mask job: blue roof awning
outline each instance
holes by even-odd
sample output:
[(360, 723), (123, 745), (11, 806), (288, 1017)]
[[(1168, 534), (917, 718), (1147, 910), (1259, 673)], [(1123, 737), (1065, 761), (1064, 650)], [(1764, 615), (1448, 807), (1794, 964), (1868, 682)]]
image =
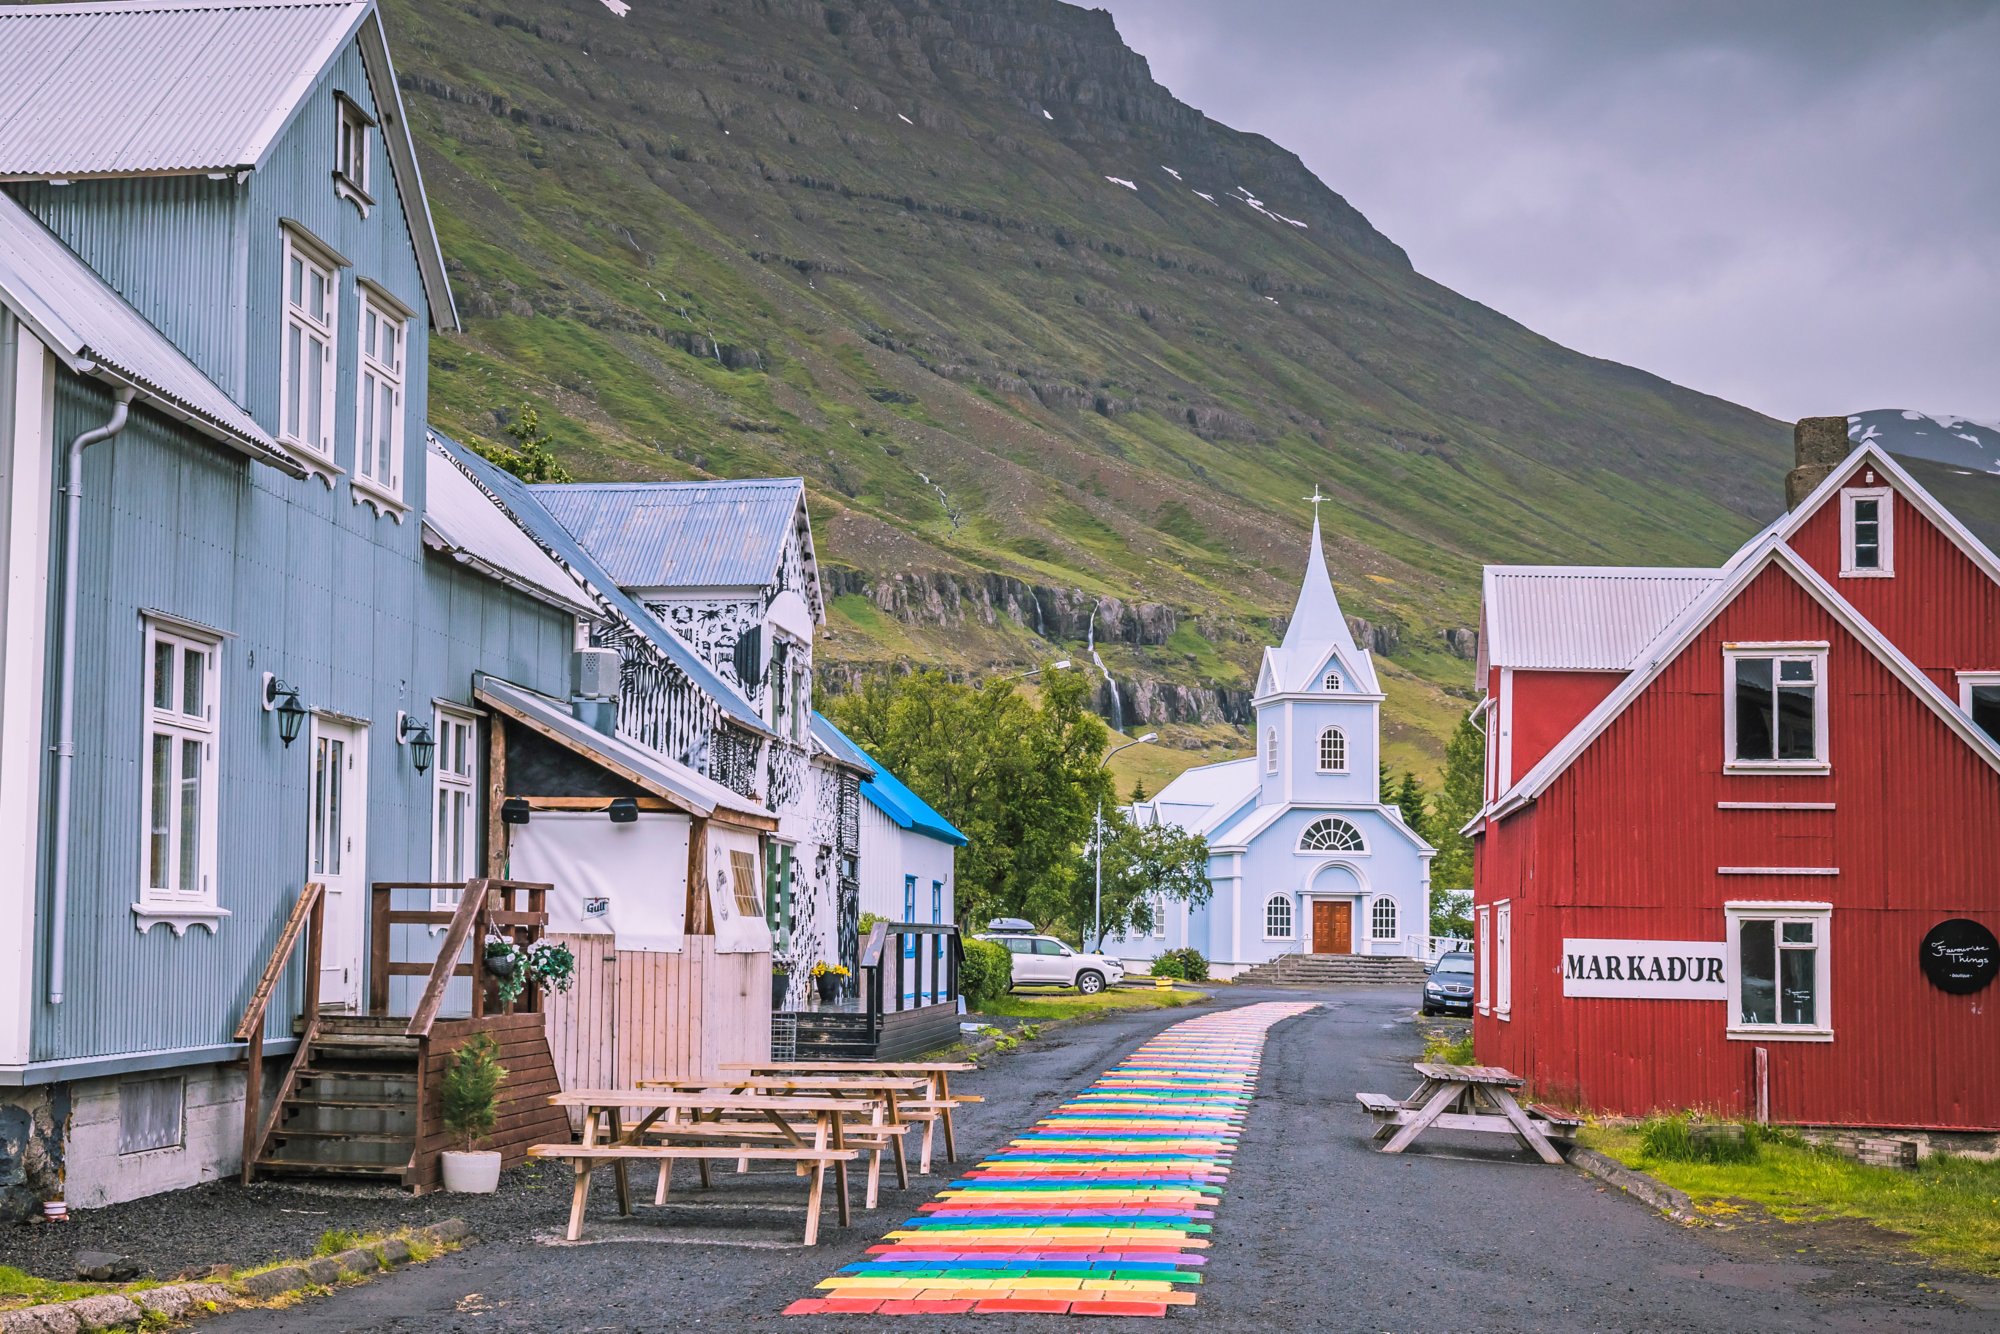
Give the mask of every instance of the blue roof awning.
[(858, 757), (858, 763), (873, 769), (874, 777), (861, 784), (860, 792), (864, 798), (900, 827), (957, 846), (965, 846), (969, 841), (962, 832), (904, 784), (891, 772), (871, 757), (822, 714), (814, 712), (813, 733), (834, 753), (843, 757), (842, 748)]

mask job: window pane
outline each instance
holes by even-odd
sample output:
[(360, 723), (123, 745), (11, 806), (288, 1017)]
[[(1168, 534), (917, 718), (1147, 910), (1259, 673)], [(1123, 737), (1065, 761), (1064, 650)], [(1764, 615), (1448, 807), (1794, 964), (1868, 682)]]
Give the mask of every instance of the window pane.
[(195, 893), (202, 889), (198, 870), (200, 858), (200, 792), (203, 770), (203, 744), (198, 740), (184, 739), (181, 743), (179, 858), (179, 881), (175, 888), (184, 893)]
[(365, 312), (363, 336), (363, 352), (366, 356), (379, 359), (378, 340), (379, 322), (376, 314), (371, 308)]
[(327, 770), (328, 741), (322, 737), (315, 743), (313, 782), (311, 842), (312, 866), (314, 873), (323, 873), (326, 868), (326, 821), (325, 816), (329, 776)]
[(730, 856), (733, 876), (735, 905), (738, 911), (746, 916), (761, 916), (763, 911), (755, 879), (755, 857), (748, 852), (732, 850)]
[(155, 709), (172, 710), (175, 657), (175, 647), (173, 642), (161, 639), (154, 642), (152, 669), (153, 673), (152, 704)]
[(309, 271), (308, 294), (308, 305), (309, 311), (314, 320), (324, 324), (327, 316), (327, 288), (326, 275), (316, 268)]
[(459, 879), (453, 859), (453, 850), (449, 839), (450, 821), (448, 811), (451, 794), (443, 789), (437, 792), (434, 843), (437, 853), (436, 875), (439, 880), (448, 881)]
[(170, 856), (170, 794), (172, 779), (173, 737), (156, 733), (151, 739), (147, 886), (154, 889), (168, 889), (168, 868)]
[(1813, 922), (1785, 922), (1782, 927), (1782, 941), (1788, 944), (1802, 943), (1813, 944), (1815, 932)]
[(206, 654), (201, 650), (189, 648), (183, 650), (182, 658), (183, 664), (182, 713), (195, 718), (205, 718)]
[(342, 868), (342, 801), (345, 759), (343, 741), (333, 740), (328, 743), (327, 776), (327, 801), (325, 814), (326, 834), (326, 871), (329, 875), (340, 876)]
[(1784, 687), (1777, 692), (1778, 708), (1778, 759), (1815, 759), (1818, 755), (1816, 740), (1816, 689), (1811, 687)]
[(1773, 758), (1773, 735), (1772, 660), (1765, 658), (1738, 658), (1735, 663), (1735, 705), (1736, 715), (1735, 758), (1745, 760)]
[(289, 256), (287, 276), (287, 298), (290, 305), (296, 307), (303, 307), (303, 263), (296, 254)]
[(375, 403), (374, 380), (371, 374), (364, 373), (359, 406), (360, 411), (359, 442), (357, 452), (357, 470), (365, 477), (375, 475), (374, 466), (375, 457), (374, 438), (375, 425), (374, 408)]
[(288, 323), (285, 356), (285, 412), (283, 433), (299, 439), (302, 408), (302, 361), (303, 347), (302, 332), (298, 325)]
[(1977, 685), (1972, 687), (1970, 712), (1974, 723), (1980, 727), (1990, 736), (2000, 741), (2000, 685)]
[(1010, 953), (1017, 954), (1030, 953), (1029, 943), (1024, 939), (1016, 937), (1006, 939), (1002, 942)]
[(1059, 956), (1062, 952), (1061, 946), (1055, 941), (1036, 938), (1033, 942), (1033, 951), (1036, 955), (1049, 956)]
[(1776, 979), (1776, 950), (1773, 922), (1769, 920), (1743, 921), (1739, 927), (1740, 999), (1741, 1022), (1747, 1024), (1770, 1024), (1776, 1021), (1775, 987)]
[(325, 346), (319, 339), (307, 339), (304, 346), (305, 364), (304, 368), (305, 422), (303, 439), (318, 448), (323, 442), (322, 423), (323, 393), (325, 366)]
[(379, 386), (379, 404), (376, 416), (380, 455), (379, 476), (385, 481), (393, 481), (392, 459), (395, 422), (393, 388), (385, 382)]
[(1787, 1024), (1813, 1025), (1817, 1022), (1816, 1003), (1816, 949), (1786, 949), (1779, 952), (1782, 967), (1781, 1022)]
[(1811, 683), (1815, 681), (1815, 662), (1811, 660), (1792, 659), (1781, 661), (1779, 679), (1780, 683)]

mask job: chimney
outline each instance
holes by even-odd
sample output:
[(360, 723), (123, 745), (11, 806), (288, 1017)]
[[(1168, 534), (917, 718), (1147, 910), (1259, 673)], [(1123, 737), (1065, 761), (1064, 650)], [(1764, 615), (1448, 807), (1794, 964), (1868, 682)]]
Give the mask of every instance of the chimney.
[(583, 648), (575, 653), (573, 663), (573, 688), (571, 705), (573, 716), (606, 736), (616, 735), (618, 708), (617, 693), (621, 662), (619, 651), (607, 648)]
[(1794, 429), (1795, 466), (1786, 477), (1786, 509), (1795, 509), (1804, 498), (1839, 466), (1851, 451), (1847, 418), (1841, 416), (1801, 418)]

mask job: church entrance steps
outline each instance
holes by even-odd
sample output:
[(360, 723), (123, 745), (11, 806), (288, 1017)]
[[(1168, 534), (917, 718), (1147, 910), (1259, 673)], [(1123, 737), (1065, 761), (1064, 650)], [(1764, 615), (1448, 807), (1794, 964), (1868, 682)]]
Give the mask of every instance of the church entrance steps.
[(1409, 985), (1421, 983), (1428, 972), (1422, 961), (1409, 958), (1327, 954), (1288, 954), (1239, 972), (1234, 980), (1239, 983), (1271, 985)]

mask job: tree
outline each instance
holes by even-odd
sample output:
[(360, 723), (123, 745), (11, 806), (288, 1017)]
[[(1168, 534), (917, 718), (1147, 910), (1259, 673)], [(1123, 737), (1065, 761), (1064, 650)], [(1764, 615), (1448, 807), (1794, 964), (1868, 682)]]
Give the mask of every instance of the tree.
[(1143, 780), (1135, 780), (1130, 797), (1131, 804), (1143, 803), (1148, 797)]
[(1441, 929), (1438, 921), (1440, 905), (1450, 910), (1452, 899), (1445, 891), (1467, 891), (1460, 915), (1468, 908), (1473, 876), (1472, 843), (1459, 831), (1475, 817), (1484, 801), (1485, 737), (1470, 716), (1461, 721), (1447, 744), (1444, 782), (1436, 797), (1426, 837), (1437, 850), (1431, 869), (1433, 892), (1433, 935), (1464, 935), (1470, 923), (1456, 914), (1448, 918), (1456, 924), (1455, 929)]
[(526, 482), (568, 482), (573, 478), (552, 451), (552, 438), (541, 430), (537, 408), (524, 402), (504, 429), (516, 444), (512, 447), (475, 439), (472, 445), (481, 456)]
[[(1148, 934), (1155, 927), (1157, 911), (1169, 900), (1200, 904), (1210, 899), (1212, 888), (1207, 875), (1208, 847), (1204, 837), (1170, 824), (1142, 825), (1128, 818), (1121, 810), (1106, 814), (1101, 907), (1102, 932), (1090, 947), (1100, 947), (1105, 936)], [(1093, 918), (1095, 882), (1093, 865), (1076, 889), (1066, 915), (1086, 933)]]
[(1089, 710), (1090, 685), (1081, 673), (1048, 673), (1034, 703), (1005, 681), (989, 681), (976, 687), (951, 681), (939, 670), (872, 678), (858, 692), (832, 700), (829, 711), (845, 732), (968, 836), (957, 867), (957, 913), (962, 926), (1004, 915), (1078, 925), (1069, 915), (1078, 878), (1084, 874), (1079, 857), (1101, 802), (1115, 802), (1112, 780), (1101, 764), (1109, 729)]
[(1425, 790), (1421, 782), (1412, 771), (1405, 770), (1393, 794), (1388, 800), (1399, 809), (1407, 826), (1422, 835), (1429, 826), (1430, 819), (1427, 807)]

